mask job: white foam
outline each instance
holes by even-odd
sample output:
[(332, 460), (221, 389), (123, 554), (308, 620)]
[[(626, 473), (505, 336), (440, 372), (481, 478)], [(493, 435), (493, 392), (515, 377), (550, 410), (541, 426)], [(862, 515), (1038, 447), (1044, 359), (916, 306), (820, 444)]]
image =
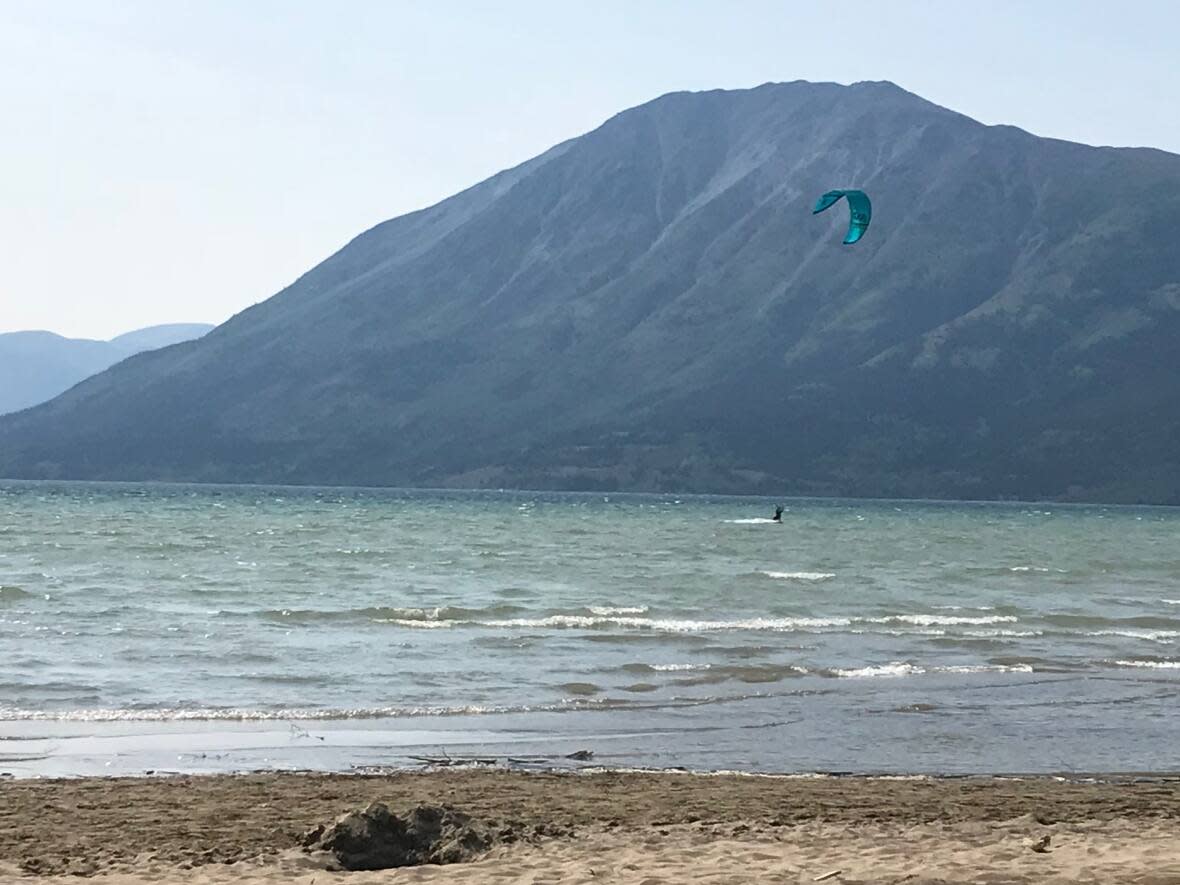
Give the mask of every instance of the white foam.
[(648, 606), (642, 606), (629, 607), (623, 606), (618, 607), (610, 606), (588, 606), (587, 610), (593, 614), (599, 616), (624, 615), (634, 615), (646, 613), (649, 609)]
[(807, 617), (757, 618), (734, 620), (657, 619), (631, 616), (554, 615), (540, 618), (521, 618), (472, 622), (476, 625), (497, 628), (588, 628), (611, 626), (675, 633), (688, 633), (744, 630), (751, 631), (789, 632), (814, 628), (847, 626), (852, 622), (846, 618), (811, 618)]
[[(868, 618), (832, 617), (762, 617), (728, 620), (661, 618), (643, 617), (646, 607), (595, 607), (586, 609), (593, 614), (557, 614), (544, 616), (484, 620), (469, 618), (437, 619), (437, 612), (422, 611), (418, 617), (373, 619), (379, 622), (412, 629), (439, 629), (463, 627), (491, 629), (591, 629), (609, 627), (672, 633), (718, 632), (723, 631), (790, 632), (867, 624), (924, 628), (916, 630), (877, 630), (873, 632), (895, 635), (944, 635), (946, 631), (938, 628), (953, 626), (983, 626), (1016, 622), (1017, 617), (1006, 615), (971, 616), (931, 615), (892, 615)], [(993, 631), (976, 635), (1032, 636), (1041, 634), (1031, 631)], [(1160, 631), (1139, 638), (1161, 637), (1180, 634), (1167, 631)]]
[(327, 710), (295, 708), (271, 711), (241, 708), (223, 709), (180, 709), (170, 708), (148, 709), (118, 709), (114, 708), (82, 710), (49, 711), (0, 708), (0, 721), (26, 720), (39, 721), (107, 722), (134, 721), (160, 722), (173, 721), (261, 721), (357, 719), (411, 716), (436, 716), (500, 712), (497, 708), (470, 706), (450, 708), (381, 708), (346, 710)]
[(1180, 669), (1180, 661), (1156, 661), (1134, 660), (1116, 660), (1111, 662), (1117, 666), (1132, 668), (1167, 669)]
[(873, 665), (851, 669), (836, 669), (831, 672), (842, 678), (862, 678), (889, 677), (893, 678), (934, 673), (961, 674), (990, 673), (1033, 673), (1033, 667), (1027, 664), (1005, 665), (964, 665), (936, 666), (928, 669), (920, 666), (904, 662), (893, 662), (883, 665)]
[(702, 671), (710, 669), (712, 665), (708, 664), (653, 664), (649, 667), (655, 671), (667, 672), (690, 671)]
[(818, 572), (808, 572), (804, 571), (796, 572), (766, 571), (762, 571), (761, 574), (774, 579), (791, 581), (814, 582), (822, 581), (837, 577), (834, 573)]
[(1165, 599), (1167, 598), (1158, 600), (1161, 602), (1168, 605), (1180, 605), (1180, 599)]
[(1091, 636), (1118, 636), (1156, 642), (1166, 643), (1180, 636), (1180, 631), (1166, 630), (1123, 629), (1121, 630), (1102, 630), (1089, 632), (1084, 635)]
[(884, 665), (877, 665), (851, 669), (836, 669), (832, 672), (842, 678), (898, 677), (912, 675), (917, 675), (926, 672), (922, 667), (902, 662), (894, 662)]
[(1013, 616), (1001, 615), (979, 616), (909, 615), (892, 615), (883, 617), (863, 619), (867, 622), (887, 624), (892, 623), (901, 623), (924, 627), (937, 626), (972, 625), (984, 625), (1017, 622), (1017, 618)]
[(1034, 672), (1033, 666), (1026, 664), (1015, 664), (1013, 665), (967, 665), (945, 666), (936, 668), (937, 672), (961, 674), (1005, 672), (1028, 673)]
[(0, 721), (140, 722), (195, 721), (313, 721), (475, 715), (506, 713), (548, 712), (602, 707), (610, 703), (607, 699), (575, 698), (554, 703), (531, 705), (475, 705), (424, 707), (387, 707), (344, 709), (288, 708), (265, 710), (245, 708), (171, 708), (137, 709), (105, 708), (81, 710), (50, 711), (0, 707)]
[(416, 608), (397, 608), (392, 610), (401, 613), (406, 620), (416, 619), (429, 620), (439, 620), (443, 609), (440, 607), (435, 607), (430, 609)]
[(768, 518), (761, 517), (759, 518), (732, 519), (722, 521), (729, 524), (740, 524), (744, 525), (781, 524), (781, 522)]

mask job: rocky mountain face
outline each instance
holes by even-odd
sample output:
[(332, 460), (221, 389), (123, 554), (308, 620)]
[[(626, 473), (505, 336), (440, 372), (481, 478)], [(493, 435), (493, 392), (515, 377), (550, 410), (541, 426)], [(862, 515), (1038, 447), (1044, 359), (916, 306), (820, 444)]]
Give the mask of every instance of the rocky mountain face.
[[(1012, 127), (982, 125), (884, 82), (840, 86), (797, 82), (747, 90), (665, 95), (437, 205), (378, 225), (270, 299), (238, 315), (200, 340), (133, 357), (38, 408), (0, 419), (0, 476), (954, 497), (1008, 497), (1180, 502), (1180, 377), (1173, 343), (1180, 332), (1180, 255), (1168, 236), (1180, 225), (1180, 157), (1155, 150), (1097, 148), (1036, 137)], [(873, 225), (859, 245), (841, 246), (847, 211), (809, 214), (816, 196), (832, 187), (861, 187), (873, 197)]]
[(80, 381), (135, 353), (198, 337), (214, 327), (207, 324), (165, 324), (129, 332), (108, 341), (68, 338), (46, 331), (25, 331), (0, 334), (0, 414), (17, 411), (50, 400)]

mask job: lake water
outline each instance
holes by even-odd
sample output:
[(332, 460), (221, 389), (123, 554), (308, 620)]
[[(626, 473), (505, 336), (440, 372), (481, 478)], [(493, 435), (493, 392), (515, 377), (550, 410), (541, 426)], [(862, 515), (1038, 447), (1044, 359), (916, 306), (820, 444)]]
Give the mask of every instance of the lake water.
[(564, 755), (589, 748), (597, 765), (772, 771), (1011, 772), (1176, 770), (1180, 714), (1180, 511), (1152, 508), (788, 499), (782, 525), (768, 522), (775, 501), (745, 498), (0, 482), (0, 772), (29, 775), (413, 765), (416, 756), (527, 757), (539, 765), (576, 765)]

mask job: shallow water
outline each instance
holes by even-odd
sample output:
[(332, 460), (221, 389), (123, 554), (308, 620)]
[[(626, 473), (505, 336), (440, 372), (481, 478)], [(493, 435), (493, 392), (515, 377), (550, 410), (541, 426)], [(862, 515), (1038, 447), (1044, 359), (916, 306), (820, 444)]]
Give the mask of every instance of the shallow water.
[(0, 491), (0, 770), (18, 774), (294, 766), (325, 768), (405, 763), (407, 755), (465, 752), (557, 756), (590, 743), (606, 764), (771, 770), (1032, 771), (1173, 769), (1180, 673), (1180, 514), (1169, 509), (912, 502), (791, 500), (780, 526), (766, 520), (774, 501), (744, 498), (37, 483), (6, 483)]

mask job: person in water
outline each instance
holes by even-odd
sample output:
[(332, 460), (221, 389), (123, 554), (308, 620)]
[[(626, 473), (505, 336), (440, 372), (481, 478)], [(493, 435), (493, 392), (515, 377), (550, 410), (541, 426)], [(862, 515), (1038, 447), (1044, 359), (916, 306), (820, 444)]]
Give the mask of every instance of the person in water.
[(775, 512), (772, 521), (781, 523), (782, 521), (781, 517), (784, 509), (781, 505), (776, 505)]

